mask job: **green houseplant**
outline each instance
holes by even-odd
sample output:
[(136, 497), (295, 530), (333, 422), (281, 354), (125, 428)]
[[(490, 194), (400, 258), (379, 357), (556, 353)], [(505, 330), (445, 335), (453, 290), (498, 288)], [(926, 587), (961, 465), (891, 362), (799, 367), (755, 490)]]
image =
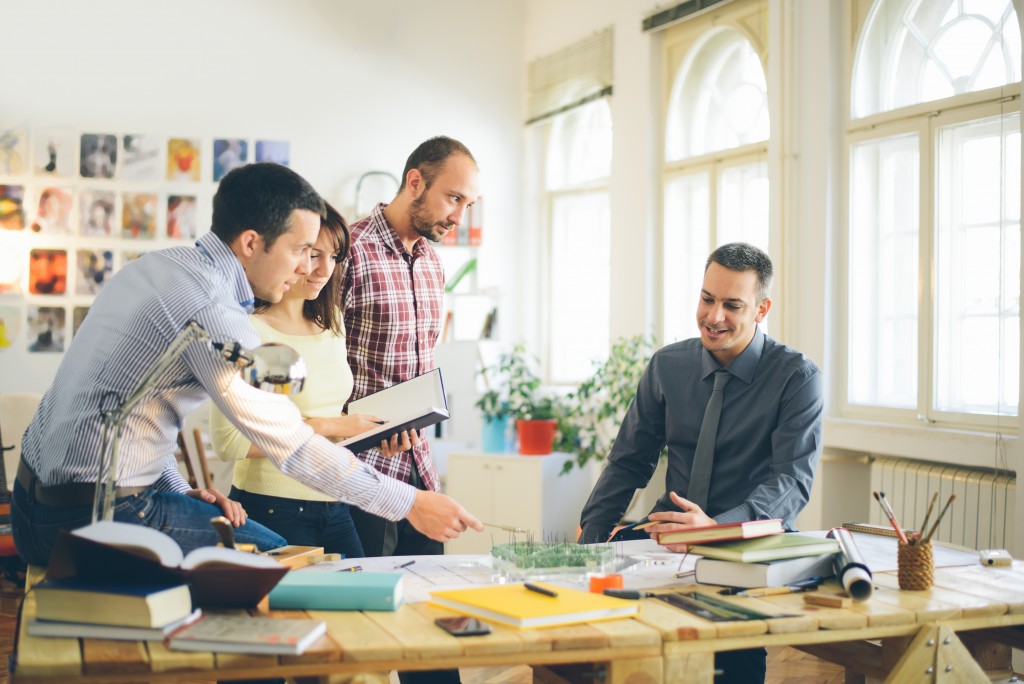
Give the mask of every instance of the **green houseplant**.
[(573, 409), (565, 421), (560, 448), (576, 455), (575, 461), (566, 461), (562, 472), (571, 470), (574, 462), (581, 468), (592, 460), (602, 460), (608, 455), (623, 419), (635, 395), (641, 377), (649, 362), (654, 350), (654, 335), (637, 335), (629, 338), (620, 338), (613, 343), (605, 361), (596, 363), (593, 375), (581, 383), (570, 397), (573, 403)]
[[(489, 388), (476, 403), (484, 418), (485, 424), (510, 419), (515, 420), (520, 439), (520, 453), (538, 455), (550, 453), (553, 447), (554, 437), (565, 414), (563, 402), (557, 395), (545, 390), (535, 370), (537, 359), (526, 351), (525, 344), (517, 343), (512, 351), (501, 355), (496, 364), (483, 370)], [(541, 439), (537, 444), (534, 439)]]

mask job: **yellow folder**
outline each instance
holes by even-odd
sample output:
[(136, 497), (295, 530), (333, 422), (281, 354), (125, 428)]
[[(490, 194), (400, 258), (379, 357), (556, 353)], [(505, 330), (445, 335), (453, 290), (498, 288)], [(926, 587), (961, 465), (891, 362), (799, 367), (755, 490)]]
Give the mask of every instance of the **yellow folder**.
[(438, 591), (432, 592), (432, 603), (468, 615), (522, 629), (563, 625), (635, 616), (639, 614), (639, 602), (605, 596), (600, 594), (548, 584), (536, 584), (557, 595), (550, 596), (532, 591), (520, 583)]

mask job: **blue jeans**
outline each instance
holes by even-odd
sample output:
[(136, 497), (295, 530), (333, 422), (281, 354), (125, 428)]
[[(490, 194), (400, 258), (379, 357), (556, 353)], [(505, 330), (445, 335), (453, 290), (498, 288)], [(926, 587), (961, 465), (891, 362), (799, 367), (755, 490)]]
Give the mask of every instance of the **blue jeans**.
[[(211, 518), (223, 514), (219, 507), (176, 492), (155, 491), (151, 488), (139, 494), (116, 499), (113, 517), (115, 521), (152, 527), (168, 535), (177, 542), (185, 554), (199, 547), (217, 545), (219, 538), (209, 522)], [(92, 506), (58, 507), (41, 504), (33, 500), (19, 483), (14, 483), (11, 512), (14, 541), (19, 554), (28, 564), (47, 565), (59, 531), (63, 529), (73, 530), (91, 523)], [(286, 545), (285, 539), (257, 522), (248, 521), (234, 530), (235, 541), (242, 543), (254, 543), (262, 551)]]
[(252, 493), (232, 486), (229, 496), (243, 505), (249, 517), (284, 537), (289, 544), (305, 546), (322, 546), (326, 553), (338, 553), (348, 558), (365, 557), (348, 504), (334, 501), (309, 501)]

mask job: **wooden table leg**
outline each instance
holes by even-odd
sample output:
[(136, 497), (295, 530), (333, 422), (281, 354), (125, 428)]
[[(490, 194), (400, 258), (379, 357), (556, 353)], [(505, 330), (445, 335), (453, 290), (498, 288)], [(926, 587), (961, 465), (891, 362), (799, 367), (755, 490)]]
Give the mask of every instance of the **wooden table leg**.
[(664, 680), (666, 684), (677, 682), (712, 683), (714, 675), (714, 652), (692, 653), (673, 655), (667, 655), (663, 658), (664, 662)]
[(933, 682), (941, 684), (968, 683), (989, 680), (956, 634), (949, 628), (936, 623), (922, 627), (893, 668), (886, 680), (886, 684), (901, 684), (905, 682)]

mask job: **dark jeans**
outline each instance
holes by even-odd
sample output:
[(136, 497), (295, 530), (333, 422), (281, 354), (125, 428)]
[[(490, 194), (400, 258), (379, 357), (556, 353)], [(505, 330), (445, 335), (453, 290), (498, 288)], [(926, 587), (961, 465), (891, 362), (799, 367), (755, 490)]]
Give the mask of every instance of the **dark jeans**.
[(251, 493), (233, 486), (229, 496), (243, 505), (250, 519), (260, 523), (285, 538), (289, 544), (305, 546), (323, 546), (325, 553), (338, 553), (348, 558), (364, 557), (364, 552), (348, 504), (331, 501), (308, 501)]
[[(223, 514), (219, 507), (176, 492), (155, 491), (151, 488), (139, 494), (115, 499), (113, 520), (120, 522), (143, 525), (157, 529), (174, 539), (185, 554), (199, 547), (216, 545), (220, 539), (209, 522), (211, 518)], [(14, 541), (19, 554), (28, 563), (47, 566), (58, 532), (62, 529), (72, 530), (90, 524), (93, 506), (59, 507), (40, 504), (32, 499), (17, 480), (14, 485), (11, 512)], [(254, 521), (249, 521), (234, 530), (235, 541), (243, 543), (254, 543), (262, 551), (286, 545), (283, 537)]]
[(733, 651), (724, 651), (715, 654), (714, 661), (715, 670), (723, 670), (722, 675), (713, 677), (715, 684), (763, 684), (766, 674), (766, 660), (767, 652), (765, 648), (758, 648)]

